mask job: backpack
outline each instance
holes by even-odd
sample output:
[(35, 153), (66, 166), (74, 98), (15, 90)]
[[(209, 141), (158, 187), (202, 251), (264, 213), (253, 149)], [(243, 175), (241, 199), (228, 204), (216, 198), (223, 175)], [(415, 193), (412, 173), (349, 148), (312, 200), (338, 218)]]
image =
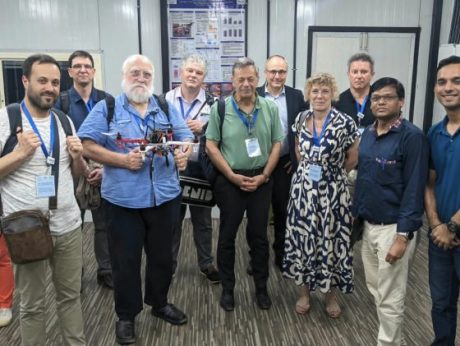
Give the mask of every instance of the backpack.
[[(198, 154), (199, 163), (202, 169), (203, 174), (208, 182), (213, 186), (215, 182), (219, 173), (217, 169), (216, 169), (208, 156), (206, 152), (206, 136), (207, 135), (203, 134), (200, 139)], [(217, 107), (220, 120), (220, 127), (221, 139), (222, 137), (222, 131), (225, 114), (225, 99), (219, 99)], [(205, 132), (207, 128), (207, 123), (203, 129)], [(220, 149), (220, 142), (219, 147)]]
[[(115, 98), (111, 95), (100, 90), (96, 89), (101, 99), (104, 98), (106, 102), (107, 110), (107, 125), (112, 121), (114, 112), (115, 104)], [(158, 96), (154, 94), (153, 96), (158, 104), (160, 108), (166, 115), (169, 122), (169, 107), (164, 94)], [(68, 91), (64, 91), (59, 95), (60, 99), (61, 108), (64, 113), (68, 114), (70, 107), (70, 102), (69, 95)]]
[[(115, 104), (115, 99), (112, 95), (106, 94), (105, 101), (106, 101), (107, 111), (107, 124), (111, 124), (110, 123), (113, 119)], [(158, 95), (153, 94), (153, 96), (158, 104), (160, 108), (165, 114), (167, 117), (169, 123), (169, 107), (166, 99), (164, 94)]]
[[(0, 158), (12, 152), (17, 143), (16, 128), (21, 127), (22, 129), (22, 118), (21, 113), (20, 104), (14, 103), (7, 106), (7, 111), (9, 119), (10, 125), (10, 135), (6, 141), (2, 152)], [(51, 110), (56, 114), (62, 126), (66, 136), (72, 136), (73, 134), (72, 128), (68, 117), (65, 113), (58, 109), (52, 108)]]

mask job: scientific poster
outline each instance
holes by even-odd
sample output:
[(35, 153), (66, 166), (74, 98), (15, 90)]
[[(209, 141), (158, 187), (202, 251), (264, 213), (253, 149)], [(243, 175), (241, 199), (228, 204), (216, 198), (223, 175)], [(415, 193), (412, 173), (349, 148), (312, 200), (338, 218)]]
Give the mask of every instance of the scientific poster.
[(246, 55), (246, 13), (247, 9), (246, 0), (167, 0), (167, 19), (169, 59), (169, 88), (173, 88), (180, 83), (180, 67), (182, 58), (186, 55), (192, 53), (198, 53), (206, 59), (208, 72), (205, 80), (208, 90), (216, 96), (224, 96), (231, 93), (232, 87), (230, 80), (231, 74), (231, 68), (235, 60)]

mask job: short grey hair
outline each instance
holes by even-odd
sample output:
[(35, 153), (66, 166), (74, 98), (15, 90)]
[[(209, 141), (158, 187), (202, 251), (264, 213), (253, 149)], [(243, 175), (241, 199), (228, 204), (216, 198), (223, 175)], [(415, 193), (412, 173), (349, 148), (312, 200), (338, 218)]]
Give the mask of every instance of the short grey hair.
[(368, 62), (369, 63), (371, 68), (371, 72), (374, 72), (374, 60), (369, 54), (362, 52), (361, 52), (353, 55), (349, 58), (347, 63), (348, 71), (350, 70), (350, 67), (353, 62), (358, 61)]
[(267, 65), (272, 59), (277, 58), (282, 59), (286, 65), (287, 70), (289, 67), (287, 59), (283, 56), (278, 54), (274, 54), (267, 58), (266, 62), (265, 63), (265, 71), (267, 67)]
[(205, 58), (201, 55), (196, 53), (192, 53), (185, 56), (182, 60), (181, 65), (181, 69), (183, 69), (190, 63), (192, 63), (200, 65), (203, 69), (205, 76), (207, 73), (207, 62)]
[(246, 67), (251, 66), (253, 67), (256, 73), (256, 75), (259, 79), (259, 71), (255, 64), (255, 63), (251, 58), (247, 57), (241, 57), (235, 61), (232, 67), (232, 76), (236, 75), (235, 74), (235, 70), (237, 69), (241, 69)]
[(138, 54), (133, 54), (135, 55), (131, 55), (124, 60), (122, 67), (122, 73), (125, 74), (128, 72), (128, 68), (136, 61), (139, 60), (150, 65), (152, 70), (152, 74), (154, 74), (154, 66), (150, 59), (147, 56)]

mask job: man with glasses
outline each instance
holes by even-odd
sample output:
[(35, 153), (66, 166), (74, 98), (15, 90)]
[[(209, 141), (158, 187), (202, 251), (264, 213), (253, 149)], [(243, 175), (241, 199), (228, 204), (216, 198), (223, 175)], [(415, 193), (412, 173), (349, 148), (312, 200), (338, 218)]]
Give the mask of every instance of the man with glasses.
[(401, 83), (393, 78), (385, 77), (375, 82), (370, 89), (371, 109), (376, 119), (375, 123), (364, 130), (359, 147), (359, 162), (355, 193), (352, 211), (354, 217), (362, 219), (364, 226), (362, 246), (362, 256), (367, 286), (375, 301), (380, 324), (377, 345), (403, 345), (402, 325), (409, 266), (409, 262), (415, 251), (416, 241), (412, 239), (422, 224), (424, 189), (428, 171), (428, 142), (423, 132), (401, 116), (401, 112), (404, 102), (404, 89)]
[(239, 58), (232, 67), (232, 84), (235, 92), (225, 100), (225, 118), (221, 128), (217, 104), (211, 108), (211, 114), (206, 134), (206, 149), (211, 160), (220, 173), (214, 183), (214, 192), (217, 204), (220, 210), (220, 226), (217, 253), (217, 259), (222, 285), (220, 305), (225, 311), (233, 311), (235, 306), (234, 296), (235, 278), (234, 268), (235, 258), (235, 241), (238, 229), (245, 213), (247, 217), (247, 239), (250, 249), (257, 304), (260, 309), (270, 309), (271, 301), (267, 291), (269, 252), (267, 234), (268, 212), (273, 181), (270, 177), (278, 161), (283, 134), (276, 103), (257, 95), (256, 89), (259, 78), (258, 70), (253, 60), (246, 58)]
[[(69, 64), (68, 72), (73, 81), (72, 87), (66, 91), (62, 92), (59, 97), (55, 107), (67, 113), (72, 120), (75, 126), (77, 131), (91, 110), (100, 100), (105, 99), (106, 95), (104, 91), (95, 88), (93, 82), (95, 71), (93, 57), (88, 52), (81, 50), (77, 50), (70, 55), (68, 60)], [(97, 264), (97, 283), (103, 286), (112, 289), (113, 285), (107, 239), (107, 231), (105, 222), (104, 209), (102, 205), (97, 208), (91, 210), (94, 227), (94, 251)], [(100, 187), (102, 179), (103, 170), (102, 166), (91, 162), (90, 165), (91, 170), (85, 173), (85, 177), (79, 179), (86, 179), (88, 183), (94, 186)], [(81, 209), (82, 222), (84, 222), (85, 209)]]
[(115, 310), (118, 318), (115, 329), (117, 342), (121, 344), (135, 343), (134, 321), (136, 316), (143, 308), (140, 269), (143, 249), (146, 256), (145, 303), (152, 306), (151, 314), (175, 325), (187, 323), (187, 316), (173, 305), (168, 303), (168, 292), (172, 276), (172, 237), (174, 221), (180, 218), (181, 189), (179, 184), (178, 173), (186, 168), (188, 156), (191, 150), (190, 146), (179, 148), (165, 147), (159, 153), (154, 150), (141, 152), (140, 144), (120, 143), (119, 139), (135, 139), (152, 138), (154, 134), (169, 135), (172, 129), (172, 139), (178, 141), (192, 141), (193, 135), (176, 109), (169, 103), (169, 115), (162, 111), (159, 103), (153, 94), (153, 78), (154, 68), (152, 63), (145, 55), (132, 55), (125, 60), (122, 69), (123, 76), (122, 85), (123, 93), (115, 99), (113, 117), (108, 117), (107, 101), (101, 101), (92, 110), (80, 128), (78, 134), (82, 138), (85, 154), (89, 158), (104, 164), (104, 175), (101, 191), (106, 210), (108, 235), (114, 285)]
[[(259, 95), (273, 101), (277, 105), (281, 124), (285, 136), (281, 148), (279, 161), (273, 171), (272, 175), (273, 185), (271, 201), (274, 219), (274, 237), (273, 248), (275, 256), (275, 264), (280, 270), (281, 268), (284, 251), (284, 243), (286, 227), (287, 207), (290, 187), (292, 175), (297, 166), (297, 161), (295, 153), (295, 139), (291, 128), (298, 113), (308, 108), (301, 91), (295, 89), (285, 85), (288, 73), (288, 62), (282, 55), (273, 55), (266, 60), (265, 67), (265, 85), (258, 87), (257, 91)], [(252, 273), (252, 268), (248, 268), (248, 272)]]

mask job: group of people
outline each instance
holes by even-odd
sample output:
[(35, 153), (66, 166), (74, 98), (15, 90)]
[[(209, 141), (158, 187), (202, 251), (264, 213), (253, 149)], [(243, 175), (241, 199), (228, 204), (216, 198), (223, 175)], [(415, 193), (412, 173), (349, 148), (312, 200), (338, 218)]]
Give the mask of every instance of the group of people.
[[(50, 259), (14, 266), (16, 288), (18, 292), (22, 345), (45, 345), (45, 303), (46, 271), (49, 265), (56, 292), (57, 311), (65, 345), (86, 345), (80, 299), (82, 283), (82, 245), (81, 226), (84, 214), (75, 200), (73, 187), (79, 176), (101, 191), (102, 203), (92, 211), (95, 226), (94, 249), (98, 265), (97, 282), (113, 290), (116, 316), (115, 334), (118, 344), (135, 343), (135, 318), (145, 304), (152, 306), (151, 314), (177, 326), (188, 322), (186, 314), (168, 300), (168, 291), (177, 267), (185, 205), (181, 205), (180, 175), (204, 179), (195, 144), (205, 134), (207, 153), (218, 173), (212, 190), (220, 212), (216, 268), (212, 254), (211, 208), (189, 206), (200, 273), (210, 282), (223, 284), (219, 304), (225, 312), (235, 310), (235, 239), (244, 214), (247, 218), (246, 235), (251, 260), (247, 271), (253, 276), (256, 306), (265, 311), (273, 305), (266, 285), (269, 277), (269, 244), (267, 233), (270, 203), (274, 213), (274, 263), (284, 276), (293, 280), (300, 287), (295, 312), (305, 315), (310, 309), (310, 293), (317, 290), (325, 293), (325, 311), (333, 319), (341, 315), (336, 294), (353, 292), (352, 243), (360, 238), (367, 287), (374, 298), (379, 319), (378, 345), (403, 345), (402, 326), (408, 275), (425, 209), (429, 225), (429, 275), (435, 345), (455, 345), (460, 269), (457, 263), (460, 241), (460, 191), (455, 186), (455, 172), (460, 168), (456, 156), (460, 151), (460, 57), (453, 56), (438, 63), (435, 93), (448, 115), (426, 135), (403, 117), (404, 87), (398, 80), (387, 76), (371, 84), (374, 73), (374, 60), (364, 52), (353, 55), (348, 62), (349, 89), (339, 95), (335, 77), (323, 72), (307, 78), (304, 93), (285, 85), (289, 69), (285, 57), (273, 54), (265, 63), (265, 83), (259, 88), (259, 70), (250, 58), (239, 58), (232, 67), (233, 94), (224, 100), (224, 115), (203, 88), (207, 70), (206, 60), (196, 53), (184, 57), (181, 67), (181, 85), (159, 97), (153, 94), (154, 65), (145, 55), (131, 55), (122, 63), (122, 94), (115, 98), (93, 86), (94, 62), (89, 52), (75, 51), (69, 58), (69, 72), (74, 86), (60, 94), (60, 71), (58, 63), (49, 55), (35, 54), (25, 60), (23, 70), (24, 99), (21, 103), (22, 127), (12, 134), (6, 109), (0, 110), (0, 149), (11, 135), (18, 137), (16, 149), (0, 158), (1, 195), (4, 215), (20, 210), (35, 208), (48, 211), (47, 200), (36, 194), (40, 178), (50, 176), (52, 131), (58, 131), (60, 144), (59, 180), (56, 192), (59, 208), (50, 212), (50, 228), (55, 248)], [(0, 236), (0, 325), (11, 321), (13, 275), (4, 239)], [(73, 122), (73, 135), (66, 138), (62, 124), (53, 129), (54, 107), (65, 111)], [(122, 139), (159, 138), (183, 142), (178, 146), (151, 146), (148, 151), (136, 142)], [(141, 260), (143, 249), (146, 255), (145, 287), (142, 295)]]

